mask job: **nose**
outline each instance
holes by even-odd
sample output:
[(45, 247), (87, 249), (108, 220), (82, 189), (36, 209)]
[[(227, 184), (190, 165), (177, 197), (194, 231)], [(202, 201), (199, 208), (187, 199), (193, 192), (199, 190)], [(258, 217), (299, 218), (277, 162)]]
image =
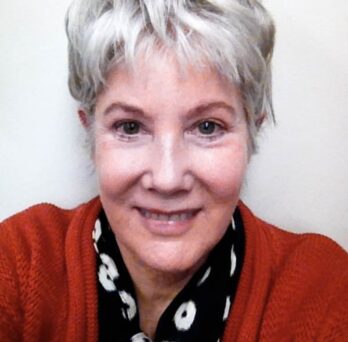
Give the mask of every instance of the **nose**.
[(170, 195), (182, 192), (189, 192), (192, 188), (194, 181), (193, 174), (190, 165), (190, 160), (188, 151), (183, 144), (174, 137), (169, 135), (167, 135), (158, 140), (153, 142), (152, 148), (150, 153), (149, 164), (146, 172), (143, 176), (143, 186), (148, 190), (155, 191), (163, 195)]

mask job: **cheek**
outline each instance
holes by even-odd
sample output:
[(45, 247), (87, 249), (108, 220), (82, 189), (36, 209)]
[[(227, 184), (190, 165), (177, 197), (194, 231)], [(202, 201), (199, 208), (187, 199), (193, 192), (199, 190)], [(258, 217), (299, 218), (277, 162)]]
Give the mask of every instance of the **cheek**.
[(137, 152), (133, 150), (116, 148), (105, 143), (96, 144), (94, 159), (100, 192), (107, 195), (115, 195), (119, 196), (124, 192), (130, 189), (131, 184), (135, 183), (140, 176), (142, 167), (142, 160)]
[(248, 153), (246, 144), (235, 145), (222, 147), (218, 149), (202, 151), (194, 155), (194, 162), (199, 166), (197, 176), (216, 196), (216, 200), (226, 201), (230, 201), (232, 197), (238, 196), (244, 179), (248, 162)]

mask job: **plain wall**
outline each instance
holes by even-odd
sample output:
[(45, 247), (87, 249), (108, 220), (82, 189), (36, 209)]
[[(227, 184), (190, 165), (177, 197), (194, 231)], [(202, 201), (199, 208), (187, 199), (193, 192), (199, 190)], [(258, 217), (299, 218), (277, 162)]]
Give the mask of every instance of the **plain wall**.
[[(343, 0), (329, 2), (322, 0), (268, 0), (263, 2), (273, 15), (277, 26), (277, 41), (274, 59), (274, 103), (277, 120), (277, 127), (267, 126), (259, 138), (260, 150), (251, 162), (242, 198), (259, 216), (275, 224), (293, 231), (315, 231), (331, 236), (347, 249), (348, 245), (347, 223), (348, 219), (348, 43), (348, 3)], [(14, 0), (0, 2), (0, 220), (30, 205), (40, 202), (52, 202), (64, 207), (72, 207), (98, 193), (88, 151), (85, 147), (85, 136), (76, 116), (76, 105), (69, 95), (67, 85), (67, 59), (64, 20), (65, 11), (70, 1), (36, 0), (25, 1)]]

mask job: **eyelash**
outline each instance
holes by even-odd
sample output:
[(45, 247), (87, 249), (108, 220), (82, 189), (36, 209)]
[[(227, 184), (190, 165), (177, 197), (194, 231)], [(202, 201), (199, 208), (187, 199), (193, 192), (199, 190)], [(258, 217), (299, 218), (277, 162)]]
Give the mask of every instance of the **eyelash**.
[[(223, 124), (215, 120), (211, 119), (205, 119), (195, 124), (191, 130), (190, 131), (192, 134), (194, 130), (199, 130), (199, 126), (202, 124), (207, 123), (214, 124), (215, 128), (213, 133), (211, 134), (204, 134), (200, 132), (199, 135), (201, 138), (206, 139), (209, 141), (213, 141), (213, 140), (217, 139), (226, 132), (227, 129), (226, 128)], [(217, 131), (217, 132), (214, 131), (218, 130)]]
[[(135, 120), (124, 120), (115, 122), (112, 126), (113, 131), (115, 131), (121, 139), (128, 141), (132, 141), (138, 138), (140, 133), (146, 133), (146, 130), (143, 125), (139, 122)], [(210, 134), (206, 134), (198, 132), (198, 136), (203, 139), (210, 141), (217, 139), (227, 131), (227, 128), (221, 123), (211, 119), (206, 119), (199, 122), (195, 123), (189, 131), (190, 134), (195, 134), (195, 130), (199, 130), (201, 124), (208, 123), (214, 125), (214, 131)], [(132, 134), (126, 133), (124, 131), (126, 124), (136, 124), (138, 129), (137, 133)], [(123, 131), (119, 130), (123, 129)]]
[[(118, 121), (113, 124), (112, 127), (113, 131), (120, 136), (119, 137), (125, 140), (130, 141), (136, 139), (139, 134), (140, 131), (146, 132), (142, 124), (135, 120), (121, 120), (123, 121)], [(124, 132), (124, 128), (126, 124), (134, 124), (138, 125), (139, 129), (139, 132), (138, 132), (134, 134), (128, 134)], [(123, 131), (120, 132), (120, 131), (123, 127)]]

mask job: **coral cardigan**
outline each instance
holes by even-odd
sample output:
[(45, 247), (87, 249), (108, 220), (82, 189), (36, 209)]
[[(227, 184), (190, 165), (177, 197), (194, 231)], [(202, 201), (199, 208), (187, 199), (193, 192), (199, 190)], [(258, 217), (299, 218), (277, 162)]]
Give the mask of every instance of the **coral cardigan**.
[[(91, 238), (93, 226), (101, 207), (100, 200), (97, 198), (72, 210), (64, 210), (48, 204), (37, 205), (6, 220), (0, 226), (0, 341), (84, 341), (98, 341), (98, 309), (96, 271), (96, 259)], [(222, 341), (348, 341), (348, 254), (328, 238), (312, 234), (299, 235), (283, 231), (268, 224), (255, 217), (246, 206), (239, 203), (246, 234), (246, 253), (237, 292)]]

